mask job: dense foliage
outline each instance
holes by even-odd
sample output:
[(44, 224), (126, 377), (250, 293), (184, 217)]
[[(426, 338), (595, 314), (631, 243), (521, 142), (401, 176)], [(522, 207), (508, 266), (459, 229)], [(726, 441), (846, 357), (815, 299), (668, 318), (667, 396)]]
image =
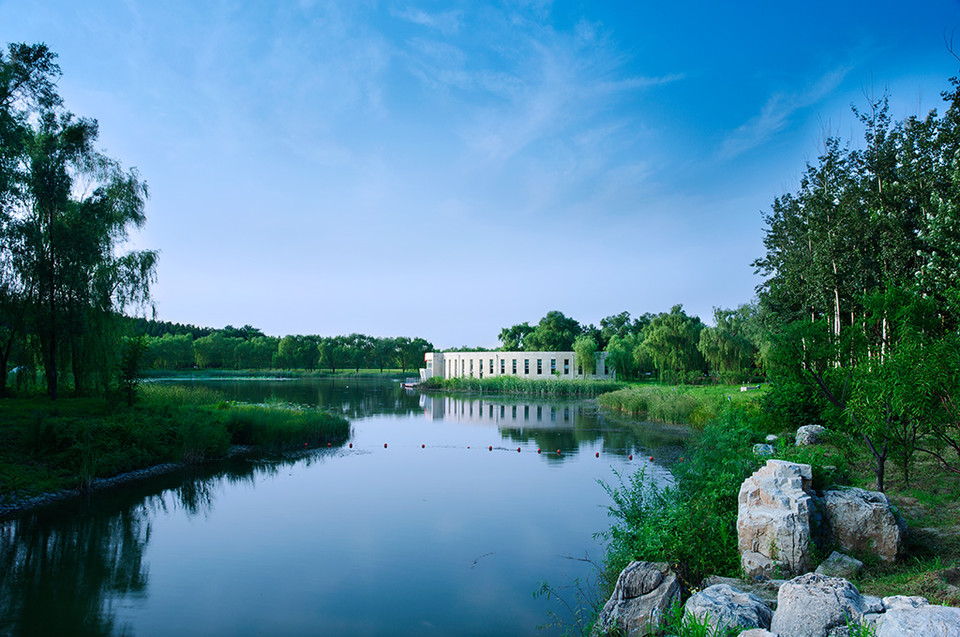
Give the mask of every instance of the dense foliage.
[(836, 138), (828, 139), (818, 160), (806, 168), (797, 191), (776, 199), (766, 220), (765, 255), (754, 264), (766, 278), (760, 290), (760, 303), (773, 337), (767, 359), (770, 378), (775, 382), (768, 407), (791, 426), (821, 421), (860, 439), (873, 458), (877, 487), (883, 490), (887, 459), (897, 459), (907, 480), (914, 454), (921, 451), (939, 459), (945, 469), (960, 471), (960, 434), (954, 400), (960, 393), (960, 359), (957, 355), (960, 310), (960, 83), (954, 78), (952, 91), (945, 93), (947, 112), (893, 121), (885, 98), (871, 102), (865, 111), (855, 111), (863, 127), (863, 146), (852, 149)]
[(50, 397), (57, 398), (61, 375), (67, 373), (77, 394), (83, 394), (94, 385), (104, 389), (112, 383), (116, 368), (117, 338), (116, 315), (126, 307), (147, 304), (157, 256), (153, 251), (120, 252), (129, 230), (143, 224), (147, 187), (135, 170), (124, 170), (120, 163), (95, 149), (99, 126), (94, 119), (78, 118), (64, 108), (55, 87), (61, 73), (54, 54), (44, 45), (10, 44), (6, 53), (0, 52), (0, 394), (5, 393), (9, 365), (33, 366), (35, 359), (43, 370), (45, 386)]
[(685, 383), (700, 384), (708, 381), (741, 382), (762, 376), (762, 353), (765, 349), (766, 336), (757, 305), (747, 304), (734, 309), (716, 308), (714, 315), (716, 326), (703, 325), (699, 317), (687, 315), (681, 305), (674, 306), (670, 312), (655, 314), (647, 313), (632, 321), (628, 311), (600, 319), (600, 329), (592, 325), (582, 325), (558, 311), (551, 311), (534, 327), (525, 322), (502, 329), (498, 336), (505, 351), (577, 351), (579, 360), (594, 360), (592, 352), (603, 351), (607, 352), (607, 363), (616, 370), (618, 378), (625, 380), (654, 377), (669, 384)]

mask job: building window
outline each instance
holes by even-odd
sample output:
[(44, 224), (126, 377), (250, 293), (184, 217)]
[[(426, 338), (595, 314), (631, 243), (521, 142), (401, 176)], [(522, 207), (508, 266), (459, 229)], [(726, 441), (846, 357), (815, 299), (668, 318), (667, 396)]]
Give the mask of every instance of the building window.
[(513, 358), (512, 363), (512, 374), (516, 375), (517, 373), (517, 360)]
[(529, 375), (530, 371), (529, 359), (524, 359), (524, 374), (525, 374)]
[(550, 364), (550, 371), (551, 375), (555, 374), (556, 372), (556, 359), (551, 359)]
[(542, 374), (542, 359), (537, 359), (537, 374), (540, 375)]
[(564, 375), (569, 375), (569, 359), (564, 359), (564, 372), (563, 370)]
[(470, 374), (471, 378), (473, 376), (474, 366), (474, 362), (471, 358), (470, 363)]
[(489, 361), (489, 373), (492, 374), (494, 373), (494, 360), (491, 358)]
[(501, 358), (500, 363), (500, 373), (501, 375), (505, 374), (505, 360)]
[(529, 420), (529, 405), (525, 405), (524, 408), (524, 420)]
[(537, 421), (542, 421), (542, 406), (538, 405), (537, 408), (536, 417)]
[(515, 420), (517, 419), (517, 407), (518, 406), (514, 405), (512, 407), (512, 419)]

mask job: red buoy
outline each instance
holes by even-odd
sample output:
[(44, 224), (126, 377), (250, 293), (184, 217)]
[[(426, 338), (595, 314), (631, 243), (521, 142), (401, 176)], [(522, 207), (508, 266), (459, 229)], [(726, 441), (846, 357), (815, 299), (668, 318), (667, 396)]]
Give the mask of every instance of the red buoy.
[(538, 448), (537, 453), (540, 454), (541, 454), (541, 450), (542, 449)]
[(488, 447), (488, 450), (492, 451), (492, 445)]
[(353, 444), (351, 443), (349, 443), (349, 448), (353, 448)]
[(518, 454), (520, 451), (521, 453), (521, 449), (519, 446), (517, 449)]
[(559, 448), (556, 453), (558, 454), (556, 455), (561, 455), (561, 451)]
[(652, 455), (650, 458), (650, 461), (654, 461), (654, 457)]
[(424, 448), (425, 448), (425, 444), (422, 444), (421, 447)]
[(384, 443), (384, 448), (387, 448), (388, 446), (388, 444), (386, 443)]
[(331, 447), (332, 447), (332, 443), (329, 443), (328, 441), (328, 448)]
[(599, 452), (596, 452), (595, 457), (598, 458), (599, 458), (599, 454), (600, 456)]
[(629, 460), (632, 460), (633, 458), (632, 454), (629, 455)]

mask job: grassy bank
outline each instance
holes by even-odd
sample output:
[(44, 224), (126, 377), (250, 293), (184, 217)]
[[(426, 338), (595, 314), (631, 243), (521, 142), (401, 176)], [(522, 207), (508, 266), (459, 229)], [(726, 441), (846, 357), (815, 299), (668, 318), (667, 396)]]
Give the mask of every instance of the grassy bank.
[(648, 384), (632, 384), (626, 387), (598, 396), (597, 401), (600, 406), (630, 414), (642, 420), (675, 424), (688, 424), (701, 429), (706, 423), (718, 417), (725, 407), (730, 404), (743, 405), (756, 403), (766, 390), (741, 391), (741, 385), (687, 386), (667, 386)]
[(232, 445), (252, 445), (270, 451), (343, 443), (349, 435), (349, 422), (321, 411), (281, 405), (245, 405), (223, 401), (221, 395), (209, 389), (154, 385), (141, 387), (141, 399), (132, 408), (104, 399), (62, 399), (54, 402), (43, 398), (4, 399), (0, 405), (0, 505), (42, 493), (85, 487), (93, 480), (164, 463), (196, 462), (224, 456)]
[(614, 381), (592, 380), (562, 380), (554, 378), (537, 380), (510, 376), (496, 376), (485, 378), (452, 378), (446, 379), (434, 377), (419, 385), (422, 389), (499, 394), (570, 397), (593, 397), (622, 388), (624, 384)]

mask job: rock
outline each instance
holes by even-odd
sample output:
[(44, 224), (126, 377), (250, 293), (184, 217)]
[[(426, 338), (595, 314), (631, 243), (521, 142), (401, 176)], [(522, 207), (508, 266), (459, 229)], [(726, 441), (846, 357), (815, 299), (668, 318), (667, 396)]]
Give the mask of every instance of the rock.
[(758, 628), (747, 630), (739, 633), (739, 637), (778, 637), (776, 634), (764, 629)]
[(779, 436), (778, 436), (774, 434), (770, 434), (765, 437), (765, 442), (769, 444), (776, 444), (779, 440)]
[(892, 562), (896, 560), (902, 549), (906, 531), (886, 496), (879, 492), (872, 492), (857, 488), (825, 490), (821, 501), (828, 532), (832, 537), (844, 550), (856, 553), (876, 555), (883, 560)]
[(681, 585), (678, 576), (672, 572), (666, 563), (655, 563), (634, 561), (620, 573), (613, 593), (602, 609), (594, 628), (594, 634), (606, 634), (616, 630), (630, 636), (651, 634), (665, 612), (672, 606), (680, 602)]
[(907, 610), (929, 605), (928, 599), (918, 596), (908, 596), (898, 595), (883, 598), (882, 603), (884, 611), (897, 610)]
[(756, 579), (746, 580), (717, 576), (710, 576), (702, 579), (701, 586), (704, 589), (717, 584), (726, 584), (745, 592), (750, 593), (758, 597), (768, 606), (772, 609), (776, 609), (779, 587), (787, 580), (777, 579)]
[(898, 608), (889, 610), (878, 618), (876, 626), (876, 637), (960, 637), (960, 608), (929, 605), (912, 608)]
[(707, 621), (714, 630), (721, 631), (731, 628), (769, 628), (773, 612), (765, 602), (755, 595), (744, 592), (726, 584), (717, 584), (709, 587), (691, 596), (686, 602), (684, 611), (699, 621)]
[(801, 574), (809, 570), (810, 554), (812, 499), (808, 492), (812, 477), (811, 466), (777, 460), (768, 460), (764, 466), (743, 482), (738, 495), (738, 546), (743, 567), (748, 577)]
[(846, 579), (854, 578), (860, 574), (864, 567), (864, 563), (852, 557), (833, 551), (829, 557), (816, 569), (816, 573), (830, 577), (838, 577)]
[(844, 633), (848, 621), (861, 621), (864, 614), (863, 599), (854, 585), (843, 579), (808, 573), (786, 582), (780, 589), (778, 596), (778, 607), (771, 623), (771, 631), (783, 637), (834, 637)]
[(796, 433), (796, 446), (806, 446), (818, 444), (824, 441), (827, 430), (823, 427), (819, 425), (807, 425), (799, 427)]
[(758, 443), (753, 445), (753, 453), (757, 455), (766, 456), (773, 455), (777, 452), (774, 446), (769, 444)]

